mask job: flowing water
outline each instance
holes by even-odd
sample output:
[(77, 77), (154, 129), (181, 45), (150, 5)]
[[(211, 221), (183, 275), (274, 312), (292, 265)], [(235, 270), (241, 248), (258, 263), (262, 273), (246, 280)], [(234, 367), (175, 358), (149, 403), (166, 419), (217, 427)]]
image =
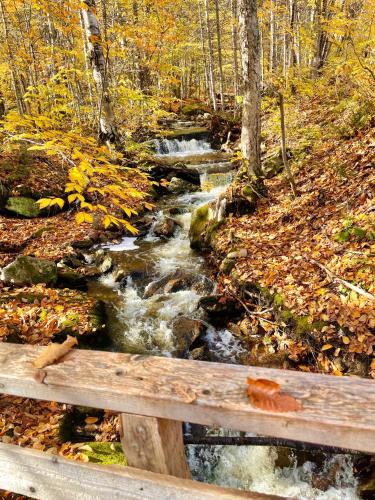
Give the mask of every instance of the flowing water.
[[(202, 257), (190, 249), (188, 232), (193, 209), (216, 198), (231, 181), (230, 163), (218, 157), (207, 141), (194, 139), (188, 140), (166, 139), (157, 143), (157, 154), (175, 158), (177, 163), (190, 156), (205, 155), (200, 164), (194, 165), (201, 172), (201, 190), (179, 196), (172, 196), (164, 201), (147, 235), (139, 239), (126, 237), (119, 243), (104, 247), (114, 260), (117, 269), (122, 269), (126, 279), (117, 284), (114, 274), (104, 275), (90, 292), (107, 303), (110, 330), (114, 347), (117, 351), (170, 356), (175, 348), (172, 321), (179, 315), (199, 319), (201, 314), (197, 307), (202, 294), (192, 289), (166, 293), (157, 293), (145, 299), (144, 293), (150, 283), (167, 275), (176, 270), (181, 270), (203, 276), (209, 275)], [(356, 484), (350, 459), (344, 455), (334, 459), (340, 461), (337, 471), (335, 484), (325, 492), (313, 487), (314, 463), (306, 462), (298, 466), (296, 462), (282, 468), (277, 466), (278, 451), (272, 447), (242, 446), (206, 446), (188, 445), (189, 462), (194, 477), (199, 480), (216, 483), (221, 485), (303, 499), (357, 499)], [(212, 361), (239, 363), (245, 351), (238, 339), (227, 330), (219, 330), (207, 324), (206, 340)], [(179, 227), (174, 236), (167, 240), (159, 238), (154, 234), (155, 225), (165, 214), (169, 215), (172, 210)], [(211, 435), (237, 435), (230, 431), (207, 429)], [(333, 466), (328, 458), (321, 466), (322, 475)]]

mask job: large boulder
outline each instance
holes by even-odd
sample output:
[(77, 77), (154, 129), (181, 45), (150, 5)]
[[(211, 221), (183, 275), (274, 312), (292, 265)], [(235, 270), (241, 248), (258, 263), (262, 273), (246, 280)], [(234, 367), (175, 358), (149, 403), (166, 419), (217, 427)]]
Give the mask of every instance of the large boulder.
[(2, 274), (2, 280), (7, 283), (11, 283), (20, 286), (37, 284), (42, 283), (53, 286), (57, 281), (57, 267), (55, 263), (47, 260), (39, 259), (33, 257), (20, 255), (10, 264), (3, 269)]
[(172, 325), (173, 336), (175, 348), (173, 355), (179, 357), (186, 355), (189, 349), (192, 345), (198, 338), (204, 334), (206, 329), (202, 321), (196, 319), (192, 319), (184, 316), (179, 316), (173, 320)]
[(10, 197), (7, 201), (5, 206), (6, 210), (15, 214), (21, 216), (28, 218), (35, 218), (41, 216), (41, 211), (36, 201), (31, 198), (23, 197)]

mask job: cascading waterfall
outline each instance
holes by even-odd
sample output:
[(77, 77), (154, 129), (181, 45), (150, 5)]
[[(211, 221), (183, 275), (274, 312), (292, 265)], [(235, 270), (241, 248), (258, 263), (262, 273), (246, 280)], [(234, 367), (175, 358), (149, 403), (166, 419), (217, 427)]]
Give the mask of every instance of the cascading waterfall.
[(156, 140), (155, 142), (157, 156), (158, 155), (179, 156), (194, 155), (202, 154), (211, 152), (212, 150), (211, 146), (207, 140), (201, 139), (186, 139), (182, 140), (176, 139), (170, 139)]
[[(134, 262), (134, 277), (146, 275), (141, 285), (131, 275), (122, 286), (115, 284), (111, 275), (102, 276), (100, 285), (118, 294), (116, 304), (110, 303), (113, 310), (110, 328), (116, 338), (116, 349), (128, 352), (151, 353), (169, 356), (175, 347), (171, 323), (178, 315), (199, 318), (197, 307), (201, 295), (192, 289), (168, 293), (157, 293), (147, 298), (142, 295), (148, 283), (178, 269), (199, 274), (205, 274), (204, 260), (190, 249), (188, 236), (191, 214), (194, 208), (215, 199), (226, 188), (232, 177), (228, 172), (229, 162), (215, 159), (213, 163), (202, 163), (197, 166), (201, 174), (202, 189), (198, 192), (185, 194), (170, 200), (157, 216), (162, 218), (171, 206), (180, 210), (179, 215), (173, 216), (180, 226), (175, 235), (166, 241), (155, 236), (152, 228), (145, 238), (138, 240), (126, 237), (120, 245), (108, 245), (107, 250), (114, 256), (122, 258), (128, 270), (129, 261)], [(276, 464), (277, 452), (273, 447), (198, 446), (188, 445), (189, 462), (193, 475), (196, 479), (236, 488), (292, 497), (304, 500), (357, 500), (356, 483), (350, 458), (342, 456), (342, 465), (335, 483), (326, 492), (313, 487), (314, 464), (307, 462), (302, 466), (294, 464), (287, 468), (278, 468)], [(238, 362), (245, 351), (238, 339), (229, 330), (219, 330), (209, 325), (205, 339), (213, 360), (221, 362)], [(207, 141), (194, 139), (188, 140), (165, 139), (156, 143), (158, 155), (167, 156), (188, 156), (211, 152), (211, 147)], [(326, 459), (323, 469), (330, 468), (330, 459)], [(232, 431), (214, 430), (220, 434)]]

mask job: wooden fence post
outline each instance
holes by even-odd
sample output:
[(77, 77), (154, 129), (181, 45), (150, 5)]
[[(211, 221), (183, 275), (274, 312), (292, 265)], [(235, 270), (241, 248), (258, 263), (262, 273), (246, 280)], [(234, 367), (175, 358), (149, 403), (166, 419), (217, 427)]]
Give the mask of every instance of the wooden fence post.
[(127, 414), (121, 414), (121, 443), (129, 466), (157, 473), (165, 474), (186, 479), (191, 479), (191, 474), (186, 459), (183, 440), (182, 423), (180, 422), (158, 418)]

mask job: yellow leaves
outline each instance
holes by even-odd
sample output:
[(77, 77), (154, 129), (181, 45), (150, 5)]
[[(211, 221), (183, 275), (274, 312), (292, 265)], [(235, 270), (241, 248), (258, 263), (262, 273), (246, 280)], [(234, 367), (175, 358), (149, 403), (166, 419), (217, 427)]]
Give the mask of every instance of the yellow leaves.
[(77, 200), (81, 202), (84, 202), (84, 198), (81, 194), (77, 193), (75, 193), (68, 196), (68, 202), (71, 203), (72, 203)]
[(329, 344), (325, 344), (321, 349), (321, 351), (324, 351), (329, 350), (333, 348), (333, 345)]
[(45, 198), (37, 201), (40, 209), (41, 209), (54, 206), (57, 205), (61, 209), (64, 207), (65, 203), (63, 199), (59, 198)]
[(93, 217), (92, 215), (85, 212), (78, 212), (80, 213), (76, 214), (75, 221), (76, 219), (77, 224), (88, 223), (93, 223)]
[(342, 342), (346, 345), (350, 344), (350, 338), (346, 336), (343, 336), (342, 338)]

